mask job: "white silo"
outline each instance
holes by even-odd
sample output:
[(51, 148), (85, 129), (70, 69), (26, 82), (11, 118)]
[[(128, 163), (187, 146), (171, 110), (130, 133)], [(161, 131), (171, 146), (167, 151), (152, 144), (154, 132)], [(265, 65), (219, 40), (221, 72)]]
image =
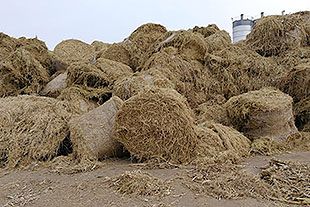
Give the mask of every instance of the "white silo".
[(250, 33), (254, 24), (254, 22), (253, 20), (248, 18), (244, 18), (244, 16), (242, 13), (241, 16), (240, 20), (237, 20), (233, 21), (233, 43), (236, 43), (242, 40), (245, 40), (247, 35)]

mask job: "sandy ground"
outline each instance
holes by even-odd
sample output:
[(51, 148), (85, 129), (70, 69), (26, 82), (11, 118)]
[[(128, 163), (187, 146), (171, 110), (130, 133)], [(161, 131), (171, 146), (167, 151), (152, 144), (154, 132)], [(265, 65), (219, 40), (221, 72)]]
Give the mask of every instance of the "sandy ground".
[[(188, 169), (162, 169), (144, 170), (152, 175), (171, 182), (172, 188), (171, 194), (164, 197), (123, 195), (116, 192), (109, 185), (107, 178), (114, 177), (128, 171), (136, 170), (141, 168), (141, 166), (133, 164), (129, 161), (123, 160), (118, 161), (109, 161), (102, 167), (96, 170), (88, 172), (73, 174), (59, 174), (48, 169), (28, 170), (0, 171), (0, 206), (4, 207), (9, 206), (66, 206), (114, 206), (127, 207), (142, 206), (149, 207), (184, 206), (191, 206), (238, 207), (265, 207), (288, 206), (283, 204), (265, 200), (257, 200), (252, 198), (233, 200), (219, 200), (203, 195), (197, 195), (186, 187), (181, 184), (180, 180), (186, 173)], [(244, 168), (249, 172), (255, 174), (259, 173), (260, 167), (265, 166), (272, 157), (260, 156), (255, 156), (244, 161)], [(283, 160), (291, 160), (300, 162), (310, 164), (310, 152), (297, 152), (293, 153), (280, 155), (274, 157)]]

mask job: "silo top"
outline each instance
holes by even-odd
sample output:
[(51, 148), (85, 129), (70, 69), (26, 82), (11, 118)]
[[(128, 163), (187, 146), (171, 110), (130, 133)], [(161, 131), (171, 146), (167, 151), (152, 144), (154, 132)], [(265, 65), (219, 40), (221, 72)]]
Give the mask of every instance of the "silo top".
[(254, 23), (254, 21), (249, 19), (239, 19), (241, 20), (237, 20), (233, 22), (233, 27), (236, 27), (242, 25), (250, 25), (252, 27)]

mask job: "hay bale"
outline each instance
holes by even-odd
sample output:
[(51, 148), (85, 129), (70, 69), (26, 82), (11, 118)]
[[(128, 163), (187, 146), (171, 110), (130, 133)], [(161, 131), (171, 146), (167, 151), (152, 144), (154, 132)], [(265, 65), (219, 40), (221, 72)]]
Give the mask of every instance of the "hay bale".
[(107, 50), (103, 51), (101, 55), (97, 56), (100, 58), (103, 58), (115, 61), (120, 62), (128, 66), (131, 66), (131, 55), (129, 51), (128, 46), (124, 43), (115, 43), (111, 45), (110, 46)]
[(123, 154), (123, 148), (120, 143), (113, 139), (113, 130), (115, 119), (116, 114), (119, 109), (123, 103), (123, 101), (114, 95), (113, 97), (102, 105), (82, 115), (77, 117), (70, 120), (69, 124), (71, 141), (73, 145), (73, 152), (75, 157), (79, 160), (87, 159), (92, 160), (101, 160), (108, 157), (116, 157)]
[(54, 47), (54, 52), (60, 59), (62, 61), (68, 65), (72, 63), (80, 61), (84, 61), (89, 62), (95, 59), (95, 49), (93, 46), (83, 42), (79, 40), (72, 39), (68, 39), (63, 41), (56, 45), (55, 49)]
[(56, 99), (61, 100), (67, 103), (74, 114), (81, 114), (86, 113), (90, 111), (99, 106), (97, 102), (96, 97), (93, 97), (91, 91), (86, 90), (81, 87), (74, 85), (76, 86), (71, 86), (66, 88), (62, 90), (60, 94)]
[(163, 48), (170, 47), (174, 47), (178, 49), (178, 53), (183, 57), (186, 59), (193, 60), (203, 61), (205, 55), (208, 50), (207, 46), (204, 40), (204, 38), (201, 34), (188, 31), (179, 31), (172, 34), (168, 33), (165, 39), (158, 45), (159, 51)]
[(310, 62), (310, 48), (309, 46), (307, 47), (301, 47), (292, 49), (282, 53), (279, 56), (275, 56), (274, 58), (279, 65), (280, 65), (288, 71), (300, 64), (305, 64)]
[(209, 36), (205, 38), (205, 40), (207, 45), (208, 51), (209, 53), (213, 53), (215, 51), (219, 51), (224, 49), (230, 46), (231, 44), (231, 38), (229, 34), (229, 33), (224, 30), (220, 30)]
[(295, 15), (275, 16), (270, 16), (264, 17), (258, 20), (254, 26), (253, 30), (247, 37), (246, 44), (261, 55), (264, 56), (275, 56), (288, 49), (299, 47), (307, 45), (307, 35), (303, 24), (301, 18)]
[(126, 100), (133, 96), (138, 94), (141, 91), (149, 87), (170, 88), (174, 88), (174, 84), (162, 74), (163, 73), (156, 69), (150, 69), (150, 70), (139, 72), (137, 72), (131, 75), (117, 81), (116, 82), (113, 88), (113, 94), (119, 97), (123, 100)]
[(300, 101), (296, 104), (294, 106), (295, 117), (295, 121), (296, 125), (300, 131), (310, 132), (310, 97), (309, 97)]
[(297, 128), (295, 127), (292, 109), (292, 99), (289, 95), (285, 94), (280, 91), (269, 88), (264, 88), (257, 91), (253, 91), (230, 98), (225, 104), (230, 121), (237, 130), (242, 132), (249, 138), (253, 140), (262, 137), (269, 137), (276, 140), (285, 140), (288, 136), (297, 132)]
[(170, 185), (166, 182), (153, 176), (148, 173), (140, 171), (141, 170), (137, 170), (135, 171), (130, 171), (132, 172), (126, 171), (125, 173), (118, 176), (112, 179), (110, 179), (110, 186), (116, 189), (116, 191), (122, 194), (131, 195), (129, 194), (144, 196), (162, 196), (169, 195), (171, 191), (171, 189)]
[(111, 44), (102, 42), (103, 41), (98, 41), (96, 40), (94, 41), (90, 44), (94, 47), (95, 51), (99, 52), (100, 51), (104, 51), (108, 49)]
[(198, 136), (198, 142), (196, 150), (198, 155), (196, 161), (195, 159), (196, 164), (200, 163), (201, 164), (212, 163), (235, 162), (239, 160), (243, 157), (248, 156), (250, 151), (250, 140), (242, 134), (236, 130), (230, 127), (221, 124), (210, 122), (204, 122), (196, 128)]
[(67, 77), (67, 72), (60, 74), (53, 79), (48, 83), (47, 84), (40, 93), (40, 95), (47, 96), (55, 98), (59, 96), (62, 90), (66, 88), (67, 86), (67, 81), (66, 83)]
[(306, 64), (301, 64), (295, 67), (290, 71), (287, 74), (282, 80), (280, 84), (280, 86), (281, 90), (293, 97), (293, 98), (295, 102), (299, 102), (301, 100), (310, 96), (310, 64), (308, 63), (304, 63)]
[(150, 23), (144, 24), (137, 28), (128, 38), (131, 41), (137, 44), (135, 45), (143, 52), (147, 52), (147, 51), (153, 43), (164, 35), (165, 35), (167, 31), (165, 27), (159, 24)]
[(0, 33), (0, 61), (4, 60), (7, 57), (13, 52), (14, 52), (18, 44), (18, 40), (5, 34), (1, 32)]
[(204, 38), (208, 37), (218, 32), (219, 31), (221, 30), (217, 27), (218, 26), (214, 24), (210, 24), (206, 27), (201, 27), (195, 26), (192, 30), (193, 32), (198, 33), (199, 33), (204, 36)]
[[(67, 106), (62, 102), (52, 98), (32, 96), (19, 96), (15, 97), (0, 98), (0, 146), (6, 146), (7, 160), (9, 166), (13, 167), (28, 164), (33, 161), (44, 161), (49, 160), (60, 154), (62, 145), (69, 134), (69, 129), (67, 125), (67, 122), (71, 115), (68, 110)], [(70, 144), (67, 151), (61, 151), (65, 154), (70, 152)]]
[(188, 107), (184, 98), (175, 91), (171, 89), (152, 88), (141, 92), (137, 95), (132, 97), (124, 102), (116, 117), (115, 132), (115, 139), (122, 143), (127, 150), (131, 153), (131, 155), (141, 160), (150, 159), (158, 159), (162, 161), (168, 161), (174, 163), (185, 163), (191, 161), (195, 154), (194, 151), (197, 143), (197, 139), (194, 127), (194, 121), (192, 117), (192, 113)]
[(24, 49), (18, 49), (4, 60), (5, 61), (0, 62), (0, 97), (12, 95), (25, 94), (29, 94), (38, 93), (46, 85), (49, 80), (49, 75), (47, 69), (43, 68), (39, 61), (34, 58), (31, 53)]
[(206, 102), (206, 103), (199, 105), (196, 110), (198, 122), (201, 123), (205, 122), (206, 121), (212, 121), (225, 125), (229, 125), (229, 120), (227, 114), (226, 108), (221, 104)]

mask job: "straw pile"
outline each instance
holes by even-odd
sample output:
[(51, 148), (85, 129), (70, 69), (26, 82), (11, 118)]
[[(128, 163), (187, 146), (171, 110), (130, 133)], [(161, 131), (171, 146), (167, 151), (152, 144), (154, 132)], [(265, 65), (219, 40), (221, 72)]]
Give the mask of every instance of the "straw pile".
[(225, 163), (230, 162), (234, 163), (244, 157), (248, 156), (250, 151), (250, 140), (235, 129), (215, 123), (205, 122), (196, 128), (198, 136), (199, 141), (196, 149), (198, 154), (196, 159), (194, 163), (204, 164), (209, 163)]
[(115, 61), (120, 62), (128, 66), (131, 66), (131, 54), (130, 54), (128, 46), (124, 43), (115, 43), (111, 45), (104, 51), (97, 57), (99, 57)]
[(288, 136), (297, 132), (294, 122), (294, 119), (292, 109), (292, 98), (289, 96), (277, 90), (269, 88), (265, 88), (257, 91), (253, 91), (233, 97), (227, 101), (225, 105), (230, 121), (236, 129), (244, 133), (245, 135), (253, 140), (262, 137), (269, 137), (276, 140), (285, 140)]
[(0, 62), (0, 97), (12, 95), (25, 94), (29, 94), (38, 93), (49, 80), (49, 75), (47, 69), (43, 68), (39, 61), (34, 58), (31, 53), (24, 49), (20, 48), (15, 51), (8, 56), (4, 61)]
[(310, 65), (309, 63), (305, 63), (296, 66), (290, 71), (287, 74), (282, 80), (281, 85), (281, 90), (293, 97), (294, 101), (297, 102), (301, 100), (310, 96)]
[(110, 179), (110, 186), (114, 188), (118, 192), (122, 194), (125, 194), (129, 195), (131, 194), (143, 196), (163, 196), (168, 195), (170, 194), (171, 188), (168, 183), (157, 178), (145, 172), (139, 171), (141, 170), (138, 170), (134, 171), (130, 171), (132, 172), (127, 171), (123, 174), (112, 179)]
[(4, 155), (3, 148), (4, 145), (8, 165), (12, 167), (28, 164), (32, 161), (44, 161), (49, 160), (61, 153), (66, 154), (70, 152), (70, 146), (65, 146), (61, 149), (60, 147), (69, 134), (69, 129), (67, 125), (67, 121), (71, 117), (67, 110), (67, 106), (55, 99), (32, 96), (19, 96), (15, 97), (9, 97), (0, 99), (0, 125), (1, 123), (0, 137), (2, 152)]
[(194, 157), (197, 138), (194, 128), (194, 122), (191, 111), (188, 107), (184, 98), (172, 89), (167, 89), (153, 88), (141, 92), (137, 95), (132, 97), (124, 102), (116, 117), (115, 132), (115, 139), (122, 143), (124, 146), (132, 155), (140, 160), (151, 159), (157, 159), (174, 163), (187, 163)]
[(73, 145), (73, 149), (74, 157), (79, 160), (101, 160), (108, 157), (116, 157), (123, 154), (123, 149), (122, 145), (113, 139), (113, 129), (115, 120), (115, 116), (122, 104), (122, 100), (115, 96), (109, 100), (102, 105), (78, 117), (71, 119), (69, 123), (71, 141)]
[(230, 46), (231, 44), (231, 38), (228, 32), (224, 31), (225, 30), (220, 30), (209, 36), (205, 38), (206, 43), (208, 48), (208, 52), (211, 53), (222, 50)]
[(7, 35), (1, 32), (0, 33), (0, 61), (4, 60), (4, 59), (12, 53), (16, 48), (18, 44), (18, 40)]
[(96, 41), (98, 40), (94, 41), (91, 43), (91, 44), (97, 52), (101, 51), (102, 52), (108, 49), (110, 45), (109, 43), (105, 43), (101, 41)]
[(216, 26), (218, 25), (212, 24), (211, 24), (206, 27), (200, 27), (196, 26), (191, 30), (196, 33), (201, 33), (199, 34), (203, 35), (204, 38), (208, 37), (218, 32), (219, 31), (221, 30)]
[(299, 15), (287, 15), (283, 16), (270, 16), (264, 17), (258, 20), (254, 26), (253, 31), (247, 36), (246, 44), (261, 55), (264, 56), (273, 56), (277, 55), (286, 50), (307, 45), (307, 32), (306, 34), (304, 23)]
[(60, 59), (62, 61), (69, 65), (72, 63), (80, 61), (91, 61), (95, 59), (95, 49), (93, 46), (83, 42), (79, 40), (71, 39), (67, 39), (69, 40), (65, 40), (60, 43), (54, 48), (54, 52)]
[(139, 94), (137, 93), (149, 87), (171, 88), (174, 88), (174, 84), (162, 74), (163, 73), (156, 69), (151, 69), (149, 70), (135, 73), (122, 79), (119, 79), (114, 85), (113, 90), (113, 94), (119, 97), (123, 100), (126, 100), (133, 96)]

